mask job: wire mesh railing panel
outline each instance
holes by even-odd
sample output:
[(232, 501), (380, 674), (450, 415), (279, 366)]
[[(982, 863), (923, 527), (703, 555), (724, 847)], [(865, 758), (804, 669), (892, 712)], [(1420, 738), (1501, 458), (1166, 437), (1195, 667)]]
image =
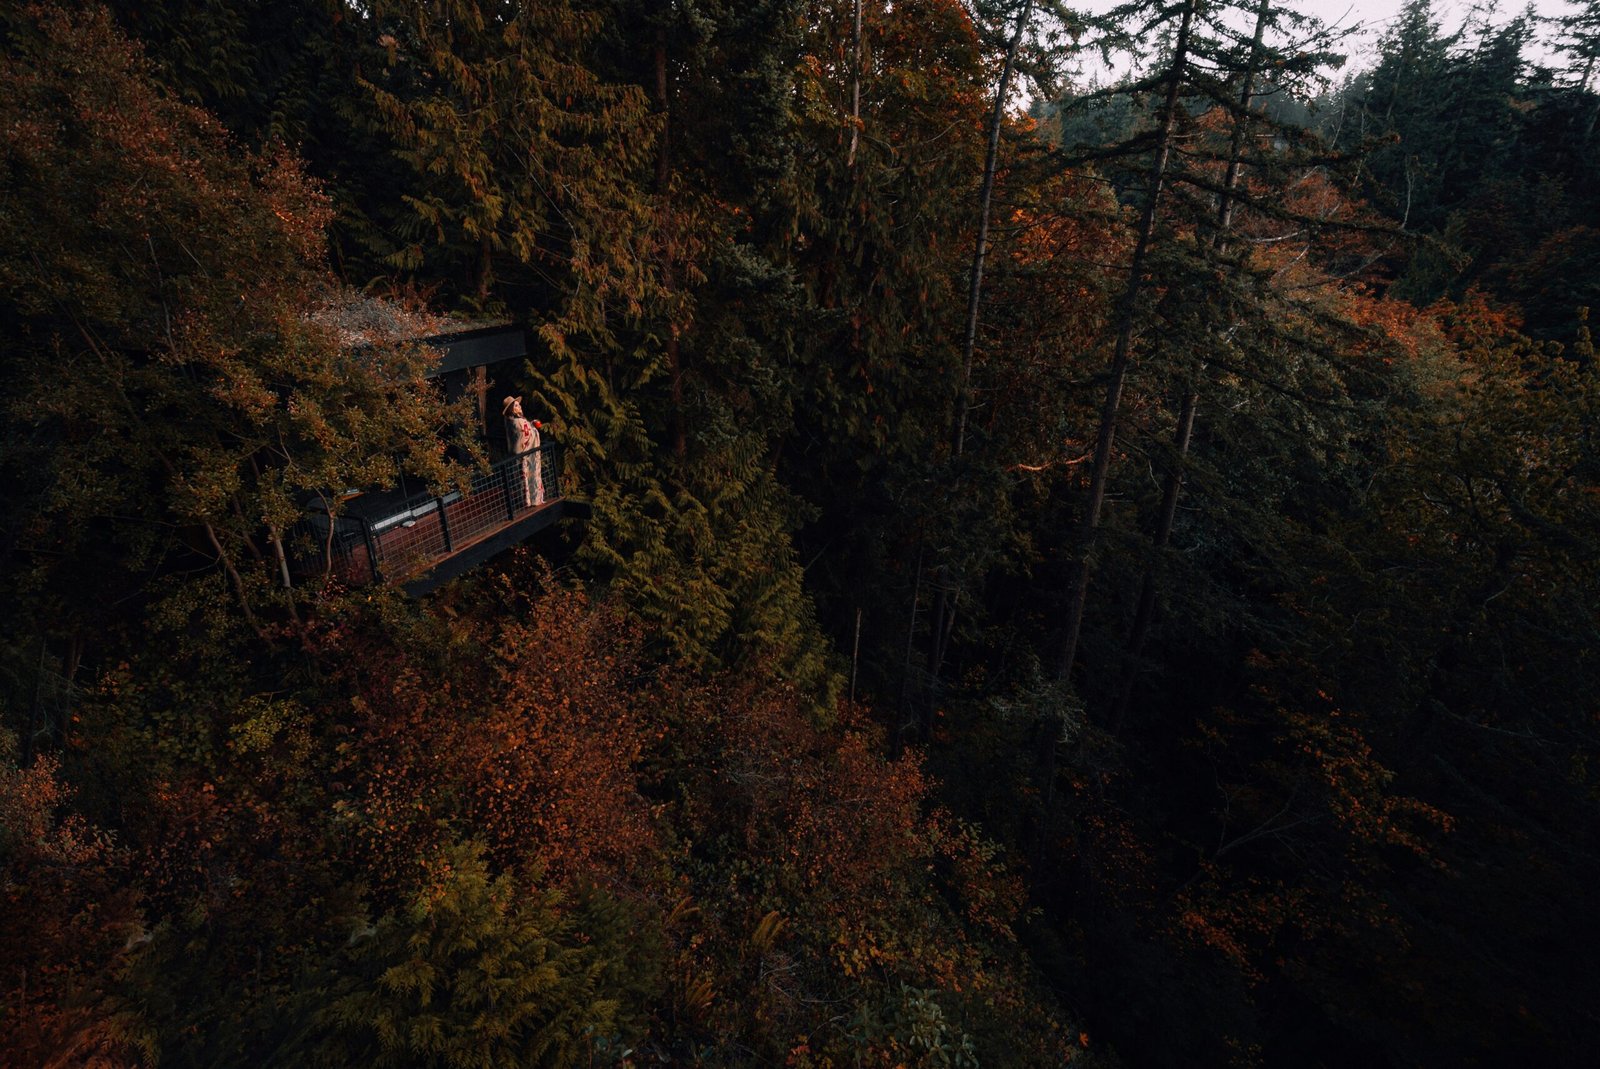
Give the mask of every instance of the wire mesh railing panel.
[(556, 499), (559, 486), (558, 452), (553, 445), (503, 459), (485, 473), (474, 477), (467, 492), (411, 503), (405, 519), (383, 530), (376, 539), (384, 576), (393, 581), (413, 575), (486, 538)]
[(447, 507), (447, 518), (453, 545), (468, 545), (503, 527), (514, 515), (506, 506), (504, 493), (497, 487), (485, 486)]
[(553, 443), (497, 462), (488, 472), (474, 476), (467, 490), (442, 496), (416, 495), (407, 498), (380, 520), (344, 515), (331, 517), (315, 512), (288, 532), (290, 570), (297, 580), (306, 581), (329, 575), (352, 586), (375, 581), (400, 581), (423, 571), (559, 499), (561, 482), (560, 450)]
[(385, 578), (397, 580), (424, 568), (449, 553), (440, 519), (438, 500), (434, 499), (429, 510), (385, 530), (376, 539)]

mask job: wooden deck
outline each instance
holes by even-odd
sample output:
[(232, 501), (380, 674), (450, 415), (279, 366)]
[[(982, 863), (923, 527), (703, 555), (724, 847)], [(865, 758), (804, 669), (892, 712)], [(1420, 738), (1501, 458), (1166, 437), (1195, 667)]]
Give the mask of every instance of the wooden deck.
[[(436, 496), (398, 489), (362, 494), (347, 500), (333, 519), (315, 511), (308, 521), (310, 553), (301, 556), (302, 566), (296, 569), (302, 579), (311, 580), (323, 574), (330, 564), (335, 576), (351, 586), (379, 582), (402, 585), (410, 594), (423, 594), (573, 513), (561, 493), (559, 454), (551, 445), (527, 454), (507, 458), (473, 480), (469, 489)], [(316, 552), (327, 540), (330, 526), (333, 530), (333, 553)]]
[(402, 581), (406, 592), (414, 596), (427, 593), (444, 583), (480, 565), (506, 549), (524, 541), (572, 513), (569, 503), (563, 498), (524, 511), (514, 520), (494, 529), (484, 531), (467, 544), (458, 546), (450, 555), (435, 560), (424, 568)]

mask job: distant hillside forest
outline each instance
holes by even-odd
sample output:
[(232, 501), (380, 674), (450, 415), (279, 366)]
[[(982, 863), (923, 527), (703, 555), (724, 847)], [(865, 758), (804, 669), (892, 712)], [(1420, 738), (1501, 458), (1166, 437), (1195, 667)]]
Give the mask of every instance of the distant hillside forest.
[[(1600, 0), (1571, 0), (1555, 19), (1476, 8), (1448, 33), (1430, 0), (1411, 0), (1356, 70), (1347, 40), (1280, 0), (1132, 0), (1099, 16), (1029, 0), (0, 0), (0, 1067), (1239, 1067), (1597, 1066), (1600, 1056), (1600, 383)], [(342, 511), (393, 488), (426, 487), (436, 529), (494, 465), (568, 517), (424, 594), (327, 567)], [(431, 336), (490, 323), (526, 339), (497, 396), (443, 387)], [(537, 492), (501, 429), (514, 394), (564, 464)]]

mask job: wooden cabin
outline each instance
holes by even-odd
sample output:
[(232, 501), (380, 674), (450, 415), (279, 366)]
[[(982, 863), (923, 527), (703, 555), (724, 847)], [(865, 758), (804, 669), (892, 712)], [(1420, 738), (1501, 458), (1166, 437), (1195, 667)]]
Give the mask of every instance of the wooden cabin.
[(401, 585), (412, 595), (424, 593), (542, 531), (573, 511), (565, 498), (560, 447), (544, 436), (539, 447), (522, 454), (508, 454), (501, 415), (503, 400), (514, 393), (526, 351), (526, 336), (522, 328), (506, 324), (466, 325), (425, 338), (425, 342), (442, 355), (429, 377), (440, 383), (448, 400), (474, 397), (479, 433), (492, 462), (488, 472), (475, 473), (469, 487), (440, 496), (404, 479), (393, 489), (341, 493), (331, 517), (323, 501), (308, 503), (308, 518), (295, 533), (292, 572), (298, 582), (310, 582), (329, 574), (352, 586), (377, 582)]

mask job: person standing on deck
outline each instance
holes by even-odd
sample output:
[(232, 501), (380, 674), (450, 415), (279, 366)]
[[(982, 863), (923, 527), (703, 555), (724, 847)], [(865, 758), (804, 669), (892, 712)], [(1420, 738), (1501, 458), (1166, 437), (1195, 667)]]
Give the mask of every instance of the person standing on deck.
[(524, 417), (520, 397), (508, 396), (503, 403), (503, 412), (505, 416), (508, 452), (521, 457), (522, 489), (522, 502), (524, 507), (532, 506), (536, 507), (544, 504), (544, 491), (542, 473), (542, 454), (538, 451), (541, 443), (538, 420), (531, 422)]

